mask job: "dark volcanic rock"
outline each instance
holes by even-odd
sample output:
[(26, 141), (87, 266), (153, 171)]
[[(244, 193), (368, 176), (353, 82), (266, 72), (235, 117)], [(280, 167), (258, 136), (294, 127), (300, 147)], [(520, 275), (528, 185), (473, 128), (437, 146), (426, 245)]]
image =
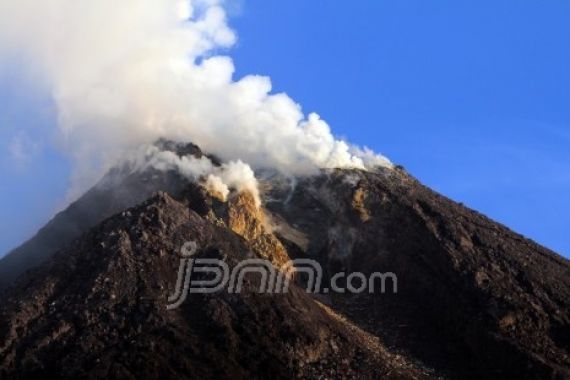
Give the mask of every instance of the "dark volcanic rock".
[[(59, 213), (31, 239), (9, 253), (0, 260), (0, 289), (4, 288), (9, 285), (20, 275), (27, 270), (38, 266), (62, 248), (105, 219), (117, 213), (144, 201), (157, 191), (166, 191), (176, 197), (186, 187), (187, 182), (175, 172), (165, 172), (149, 169), (143, 172), (132, 171), (129, 167), (120, 167), (112, 170), (95, 186), (65, 210)], [(192, 155), (199, 158), (204, 155), (195, 144), (179, 144), (160, 139), (155, 145), (162, 150), (175, 152), (180, 155)]]
[(0, 378), (135, 378), (139, 379), (218, 378), (313, 378), (326, 374), (331, 377), (395, 378), (423, 378), (427, 376), (403, 359), (386, 351), (374, 337), (356, 328), (313, 300), (309, 295), (294, 286), (287, 294), (275, 295), (257, 294), (256, 278), (248, 278), (243, 293), (192, 294), (178, 310), (166, 311), (166, 299), (173, 291), (180, 258), (179, 249), (186, 240), (196, 240), (201, 248), (196, 257), (220, 258), (231, 265), (253, 255), (244, 240), (227, 229), (215, 226), (186, 206), (161, 193), (139, 207), (127, 211), (106, 221), (41, 267), (25, 276), (3, 297), (0, 312)]
[(376, 173), (336, 171), (316, 179), (308, 179), (298, 184), (292, 194), (279, 187), (270, 192), (272, 201), (267, 207), (309, 239), (304, 250), (289, 239), (290, 232), (280, 235), (286, 246), (301, 256), (317, 258), (331, 274), (339, 271), (354, 272), (392, 272), (398, 275), (398, 294), (333, 295), (331, 302), (333, 308), (347, 315), (354, 323), (380, 337), (388, 344), (409, 357), (419, 360), (452, 378), (514, 378), (570, 378), (570, 343), (568, 339), (570, 324), (570, 263), (565, 259), (480, 214), (435, 193), (401, 171), (382, 170)]
[[(264, 210), (257, 210), (249, 194), (233, 194), (227, 203), (216, 199), (197, 184), (190, 184), (171, 172), (114, 173), (105, 188), (97, 187), (65, 211), (31, 241), (0, 263), (1, 278), (11, 278), (33, 263), (46, 262), (23, 276), (0, 297), (0, 378), (28, 378), (56, 376), (63, 378), (332, 378), (570, 379), (570, 262), (480, 214), (429, 190), (400, 169), (371, 171), (333, 170), (308, 178), (292, 180), (266, 172), (261, 183)], [(396, 273), (398, 292), (336, 293), (309, 295), (296, 286), (282, 295), (257, 294), (257, 277), (249, 276), (243, 293), (192, 294), (178, 310), (166, 311), (166, 299), (174, 291), (182, 244), (190, 239), (199, 242), (197, 257), (221, 258), (231, 266), (246, 258), (263, 257), (280, 266), (290, 258), (311, 258), (323, 264), (326, 284), (337, 272)], [(203, 155), (195, 145), (178, 146), (162, 140), (157, 146), (181, 154)], [(156, 190), (167, 191), (145, 200)]]

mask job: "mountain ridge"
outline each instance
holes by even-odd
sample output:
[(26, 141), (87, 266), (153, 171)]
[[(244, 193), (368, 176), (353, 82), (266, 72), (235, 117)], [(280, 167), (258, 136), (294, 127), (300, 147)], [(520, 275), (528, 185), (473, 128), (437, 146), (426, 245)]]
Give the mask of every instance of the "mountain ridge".
[[(311, 296), (300, 291), (304, 281), (297, 277), (298, 288), (284, 297), (291, 304), (306, 305), (307, 315), (267, 300), (247, 304), (250, 296), (216, 294), (209, 302), (226, 302), (226, 297), (255, 308), (254, 314), (265, 312), (281, 315), (296, 327), (287, 331), (295, 336), (312, 336), (313, 344), (332, 346), (320, 337), (320, 323), (331, 326), (325, 336), (344, 336), (348, 357), (326, 350), (307, 366), (298, 359), (308, 347), (299, 342), (285, 350), (279, 341), (273, 357), (290, 364), (273, 368), (229, 365), (226, 373), (207, 372), (198, 360), (170, 374), (185, 377), (198, 367), (202, 376), (229, 378), (231, 374), (284, 374), (305, 378), (328, 372), (330, 377), (371, 378), (392, 373), (397, 378), (570, 378), (570, 261), (480, 214), (436, 193), (400, 169), (379, 168), (374, 171), (350, 170), (330, 170), (315, 176), (292, 179), (273, 172), (260, 173), (259, 182), (263, 201), (261, 210), (247, 193), (232, 193), (226, 201), (174, 173), (157, 171), (129, 173), (124, 194), (147, 199), (127, 212), (124, 207), (98, 223), (38, 269), (27, 273), (2, 295), (3, 306), (0, 321), (14, 331), (42, 331), (36, 319), (47, 325), (56, 314), (46, 312), (52, 300), (27, 296), (27, 291), (49, 292), (49, 277), (64, 283), (65, 279), (52, 262), (64, 263), (67, 257), (81, 257), (80, 252), (96, 261), (98, 256), (84, 252), (103, 250), (120, 267), (116, 252), (125, 252), (129, 262), (141, 262), (146, 269), (170, 267), (154, 279), (164, 285), (162, 293), (146, 287), (142, 292), (155, 309), (153, 316), (161, 320), (152, 327), (160, 330), (170, 316), (158, 310), (166, 298), (165, 290), (173, 286), (181, 240), (173, 230), (154, 226), (163, 214), (172, 220), (185, 219), (185, 229), (223, 232), (219, 236), (212, 232), (197, 234), (214, 246), (239, 240), (238, 252), (248, 252), (249, 257), (267, 258), (278, 268), (289, 259), (308, 258), (317, 261), (323, 268), (326, 282), (338, 272), (392, 272), (398, 275), (398, 294), (323, 294)], [(264, 333), (280, 335), (284, 321), (277, 319), (256, 330), (239, 331), (240, 316), (238, 325), (212, 327), (214, 331), (240, 346), (249, 341), (251, 353), (267, 352)], [(19, 344), (13, 336), (11, 346), (0, 348), (0, 369), (21, 370), (27, 352), (41, 369), (43, 361), (29, 340)], [(94, 234), (114, 220), (122, 220), (122, 231), (138, 225), (140, 231), (112, 250), (105, 234)], [(185, 329), (211, 323), (211, 313), (241, 315), (231, 307), (225, 311), (217, 307), (198, 317), (181, 316)], [(106, 374), (137, 373), (133, 362), (114, 372), (114, 358), (105, 356)], [(112, 280), (105, 286), (114, 287), (117, 298), (124, 299), (130, 286)], [(20, 316), (17, 311), (23, 305), (47, 313), (47, 317)], [(142, 215), (150, 203), (154, 203), (151, 219), (125, 220), (127, 213)], [(93, 291), (74, 285), (69, 297), (86, 298)], [(359, 344), (371, 340), (386, 353), (379, 356)], [(180, 147), (186, 149), (181, 154), (202, 154), (196, 146), (165, 146), (175, 151)], [(48, 341), (45, 352), (66, 342), (59, 335)], [(102, 203), (116, 205), (122, 202), (111, 185), (109, 199)], [(114, 313), (115, 318), (130, 318), (138, 312), (129, 309)], [(103, 280), (109, 276), (109, 267), (93, 268)], [(153, 368), (171, 368), (171, 363), (160, 357)], [(356, 351), (372, 364), (359, 369)], [(107, 309), (116, 307), (116, 301), (107, 299), (101, 304)], [(193, 334), (193, 344), (200, 345), (206, 337)], [(148, 245), (141, 236), (161, 236)], [(148, 279), (139, 275), (132, 282), (146, 284)], [(107, 329), (112, 323), (95, 312)], [(224, 255), (225, 260), (235, 261), (243, 256)], [(88, 303), (76, 307), (94, 313)], [(155, 246), (154, 253), (136, 244)], [(175, 343), (167, 347), (179, 357)], [(63, 305), (60, 313), (66, 314), (71, 306)], [(68, 354), (60, 353), (60, 361), (69, 360)], [(202, 253), (219, 257), (220, 253), (210, 251)], [(0, 262), (0, 272), (6, 269), (4, 260)], [(54, 364), (54, 374), (63, 369)], [(187, 311), (197, 304), (190, 300)], [(85, 334), (74, 332), (80, 341)], [(72, 266), (69, 275), (79, 270)], [(376, 364), (381, 372), (373, 372)]]

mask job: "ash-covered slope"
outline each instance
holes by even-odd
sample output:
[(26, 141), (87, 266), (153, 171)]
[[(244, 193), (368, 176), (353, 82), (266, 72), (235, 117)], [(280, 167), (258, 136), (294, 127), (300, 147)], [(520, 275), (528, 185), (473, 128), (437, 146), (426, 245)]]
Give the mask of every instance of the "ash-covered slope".
[[(457, 379), (570, 379), (570, 265), (567, 260), (477, 213), (431, 191), (403, 171), (380, 168), (376, 171), (342, 170), (326, 171), (315, 177), (291, 179), (269, 172), (259, 173), (263, 207), (259, 210), (248, 193), (232, 194), (227, 202), (171, 172), (132, 173), (118, 181), (128, 202), (108, 202), (115, 197), (112, 185), (106, 188), (96, 222), (146, 196), (146, 192), (162, 189), (168, 192), (96, 226), (36, 270), (28, 273), (2, 296), (0, 322), (0, 366), (7, 377), (17, 374), (53, 373), (73, 378), (91, 372), (94, 379), (113, 375), (122, 378), (223, 377), (377, 378), (384, 375), (399, 378), (443, 377)], [(193, 295), (179, 310), (167, 312), (164, 305), (175, 284), (180, 247), (189, 237), (199, 241), (205, 257), (221, 257), (233, 264), (246, 257), (267, 258), (278, 267), (292, 258), (311, 258), (323, 265), (325, 285), (335, 273), (393, 272), (398, 276), (398, 293), (331, 293), (317, 296), (326, 306), (296, 288), (286, 295), (259, 295), (252, 288), (242, 294)], [(70, 243), (73, 236), (47, 232), (59, 244)], [(180, 154), (202, 154), (193, 147), (190, 152), (169, 146)], [(23, 251), (17, 256), (24, 260), (35, 253)], [(126, 177), (136, 185), (124, 187)], [(6, 261), (0, 263), (0, 271), (6, 272)]]
[[(0, 289), (9, 285), (20, 275), (27, 270), (39, 265), (67, 244), (110, 216), (144, 201), (157, 191), (166, 191), (170, 194), (177, 195), (183, 190), (186, 183), (176, 172), (164, 172), (149, 168), (143, 172), (135, 171), (128, 167), (117, 167), (104, 176), (99, 183), (67, 208), (58, 214), (32, 238), (19, 247), (10, 252), (0, 260)], [(174, 152), (180, 155), (191, 155), (199, 158), (203, 156), (201, 150), (193, 144), (176, 144), (161, 139), (155, 145), (161, 149)]]
[(389, 345), (409, 357), (420, 360), (443, 375), (453, 378), (549, 378), (570, 378), (570, 263), (560, 256), (476, 212), (435, 193), (401, 170), (383, 170), (375, 173), (358, 171), (336, 171), (320, 178), (307, 179), (296, 184), (292, 192), (285, 186), (275, 187), (268, 195), (273, 201), (266, 204), (283, 226), (277, 233), (291, 252), (299, 256), (317, 257), (330, 275), (341, 271), (370, 273), (375, 271), (396, 273), (398, 277), (398, 294), (334, 294), (330, 301), (333, 308), (349, 317), (354, 323), (380, 337)]
[(104, 379), (111, 378), (166, 379), (215, 378), (315, 378), (319, 376), (361, 378), (423, 378), (427, 376), (403, 359), (386, 351), (375, 338), (345, 322), (295, 286), (285, 295), (257, 294), (258, 285), (255, 276), (249, 276), (241, 293), (192, 294), (179, 309), (167, 311), (166, 305), (167, 296), (173, 293), (180, 257), (178, 253), (183, 243), (189, 239), (196, 241), (201, 248), (196, 257), (222, 259), (230, 266), (255, 255), (244, 239), (193, 211), (191, 207), (202, 200), (189, 199), (187, 204), (177, 202), (164, 193), (160, 193), (141, 205), (107, 220), (53, 258), (49, 263), (30, 273), (3, 297), (0, 310), (0, 378), (81, 378)]

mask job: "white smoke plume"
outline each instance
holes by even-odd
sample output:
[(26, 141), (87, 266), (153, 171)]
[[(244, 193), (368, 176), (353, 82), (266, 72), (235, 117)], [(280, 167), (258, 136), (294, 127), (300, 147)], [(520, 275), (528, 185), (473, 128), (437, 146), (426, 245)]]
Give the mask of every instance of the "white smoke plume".
[(231, 189), (240, 192), (245, 191), (251, 193), (258, 207), (261, 203), (258, 186), (258, 182), (251, 167), (240, 160), (227, 162), (219, 166), (214, 165), (210, 159), (205, 156), (198, 158), (191, 155), (181, 157), (170, 151), (164, 151), (155, 146), (143, 146), (131, 153), (127, 158), (132, 171), (141, 171), (149, 167), (162, 171), (176, 171), (192, 182), (201, 182), (208, 190), (221, 195), (226, 201)]
[[(228, 25), (223, 5), (219, 0), (0, 0), (0, 56), (25, 62), (27, 67), (50, 93), (57, 110), (59, 125), (66, 147), (80, 165), (87, 166), (94, 162), (108, 164), (125, 150), (163, 138), (184, 142), (192, 141), (208, 152), (230, 162), (222, 172), (212, 173), (206, 162), (180, 161), (180, 169), (211, 175), (209, 185), (250, 188), (255, 178), (245, 162), (255, 168), (271, 167), (288, 174), (300, 175), (312, 173), (319, 168), (351, 167), (364, 169), (376, 165), (391, 166), (387, 159), (372, 152), (354, 147), (334, 137), (328, 125), (316, 114), (304, 115), (300, 106), (285, 94), (271, 94), (271, 83), (268, 78), (254, 75), (235, 80), (233, 61), (219, 53), (235, 44), (236, 36)], [(237, 180), (235, 176), (244, 176), (244, 181)]]

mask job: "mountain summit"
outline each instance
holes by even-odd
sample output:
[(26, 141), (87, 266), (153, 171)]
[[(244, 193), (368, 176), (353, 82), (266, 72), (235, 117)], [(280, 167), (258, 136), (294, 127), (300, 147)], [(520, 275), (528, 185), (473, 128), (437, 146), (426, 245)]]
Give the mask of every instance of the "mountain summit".
[[(215, 190), (205, 177), (192, 180), (171, 168), (148, 166), (134, 170), (126, 164), (110, 171), (100, 183), (48, 223), (36, 236), (0, 261), (0, 280), (4, 289), (0, 299), (0, 378), (8, 378), (188, 378), (262, 378), (515, 379), (570, 379), (570, 263), (565, 259), (484, 216), (430, 190), (400, 168), (323, 170), (316, 175), (292, 178), (270, 170), (256, 172), (259, 195), (236, 187), (226, 194)], [(265, 260), (290, 287), (281, 293), (263, 291), (263, 277), (244, 271), (243, 288), (238, 293), (226, 287), (214, 292), (191, 292), (177, 308), (169, 307), (169, 297), (179, 291), (186, 264), (195, 261), (223, 262), (231, 271), (247, 260)], [(303, 259), (322, 268), (322, 282), (330, 285), (339, 274), (359, 274), (361, 280), (379, 273), (393, 275), (390, 291), (352, 291), (346, 276), (337, 282), (343, 289), (322, 288), (308, 294), (312, 279), (301, 270), (291, 271), (289, 264)], [(218, 158), (204, 154), (196, 145), (160, 141), (155, 148), (188, 159), (207, 159), (216, 168), (225, 164)], [(183, 253), (189, 241), (193, 243), (192, 257)], [(209, 278), (198, 275), (204, 285)]]

